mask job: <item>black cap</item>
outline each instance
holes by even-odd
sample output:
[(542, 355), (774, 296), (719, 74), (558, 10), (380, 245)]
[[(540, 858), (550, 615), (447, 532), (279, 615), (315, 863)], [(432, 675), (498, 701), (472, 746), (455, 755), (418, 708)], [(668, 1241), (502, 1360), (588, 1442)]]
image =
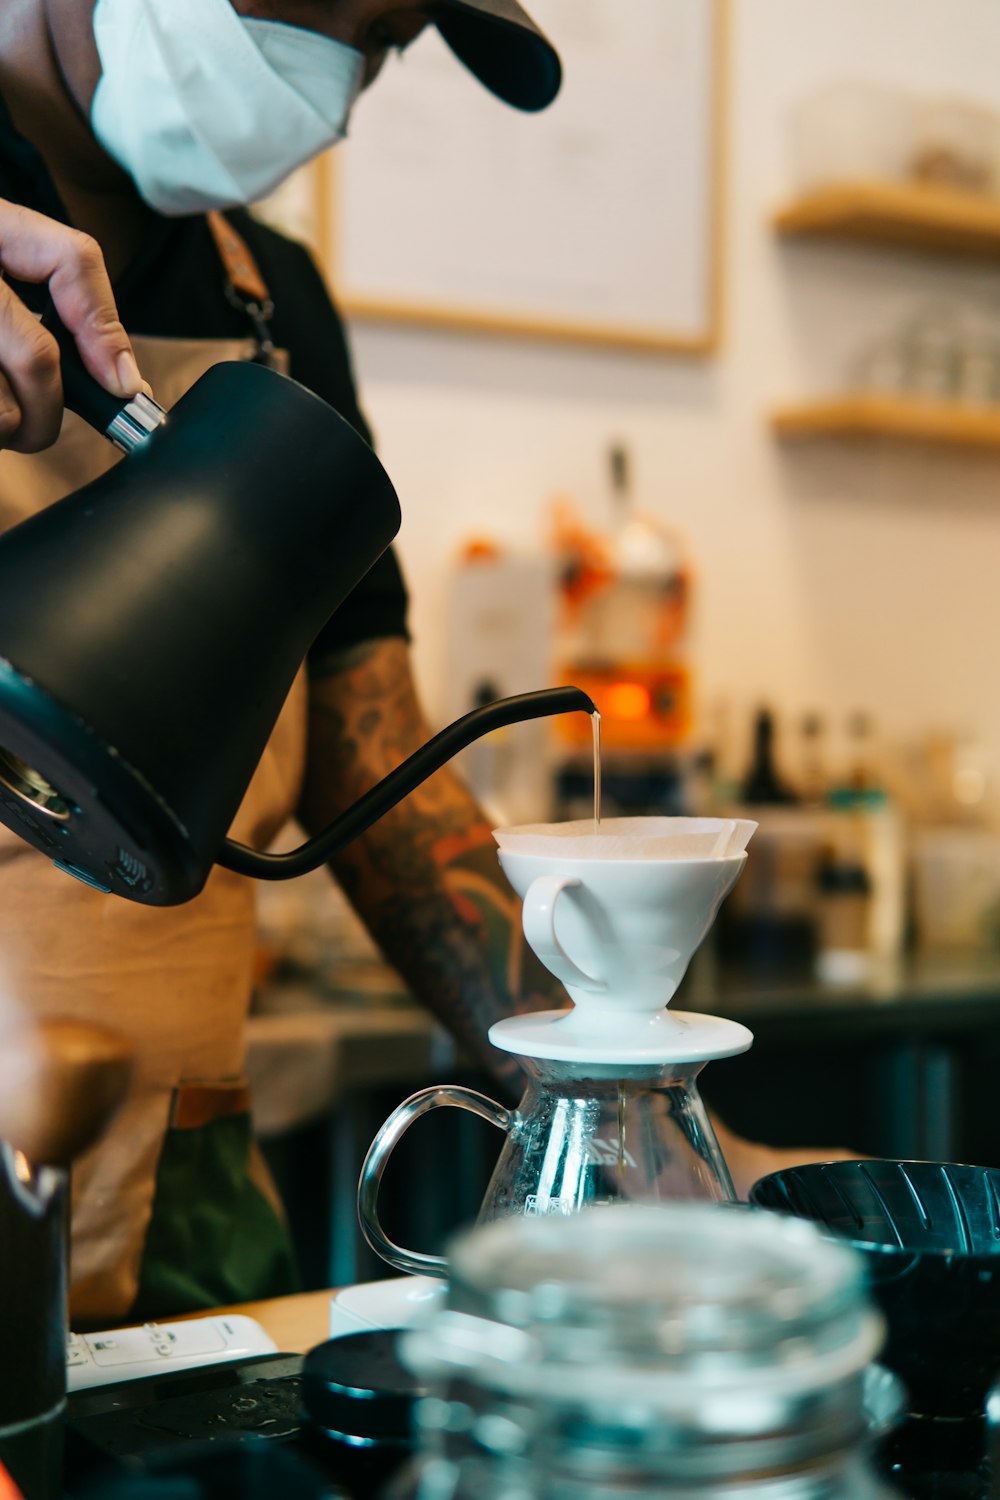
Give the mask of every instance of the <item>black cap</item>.
[(435, 0), (427, 9), (444, 40), (459, 59), (489, 90), (509, 104), (526, 111), (539, 111), (551, 103), (558, 93), (562, 75), (560, 60), (554, 47), (515, 0)]
[(312, 1349), (305, 1358), (302, 1374), (302, 1398), (307, 1414), (315, 1424), (333, 1434), (360, 1441), (406, 1442), (411, 1437), (414, 1402), (425, 1393), (418, 1379), (402, 1366), (395, 1352), (400, 1330), (373, 1330), (333, 1339)]

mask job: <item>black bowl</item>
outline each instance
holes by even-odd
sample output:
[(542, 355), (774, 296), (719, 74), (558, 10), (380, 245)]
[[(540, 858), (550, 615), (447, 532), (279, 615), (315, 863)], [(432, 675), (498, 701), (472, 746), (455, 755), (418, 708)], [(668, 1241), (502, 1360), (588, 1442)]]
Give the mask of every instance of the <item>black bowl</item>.
[(948, 1163), (872, 1160), (807, 1165), (773, 1174), (754, 1184), (749, 1199), (756, 1206), (811, 1219), (848, 1241), (864, 1257), (871, 1289), (887, 1319), (888, 1339), (882, 1358), (907, 1383), (912, 1411), (943, 1417), (963, 1417), (982, 1413), (988, 1390), (1000, 1373), (1000, 1170)]

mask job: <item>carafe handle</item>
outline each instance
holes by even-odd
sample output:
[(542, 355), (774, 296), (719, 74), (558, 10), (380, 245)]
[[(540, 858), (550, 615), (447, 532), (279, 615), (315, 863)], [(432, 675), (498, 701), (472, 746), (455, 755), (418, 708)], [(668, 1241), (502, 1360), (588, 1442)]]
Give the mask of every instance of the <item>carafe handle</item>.
[(607, 981), (587, 973), (568, 955), (559, 940), (555, 930), (555, 913), (558, 899), (564, 891), (581, 885), (577, 878), (550, 874), (537, 877), (525, 893), (522, 910), (522, 924), (526, 940), (536, 955), (549, 971), (564, 984), (595, 993), (607, 992)]
[(402, 1135), (417, 1118), (437, 1107), (453, 1106), (465, 1109), (507, 1132), (515, 1113), (476, 1091), (459, 1086), (437, 1085), (418, 1091), (405, 1100), (383, 1123), (369, 1149), (361, 1170), (358, 1194), (359, 1221), (366, 1240), (378, 1255), (399, 1271), (447, 1277), (447, 1262), (444, 1257), (413, 1252), (397, 1245), (387, 1237), (378, 1219), (377, 1202), (380, 1182), (389, 1157)]

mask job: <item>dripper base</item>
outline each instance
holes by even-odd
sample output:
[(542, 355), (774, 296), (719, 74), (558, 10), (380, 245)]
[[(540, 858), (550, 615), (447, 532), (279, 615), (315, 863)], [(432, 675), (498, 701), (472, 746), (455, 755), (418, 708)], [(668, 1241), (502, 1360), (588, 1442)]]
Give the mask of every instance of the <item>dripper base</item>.
[(488, 1039), (499, 1049), (522, 1056), (558, 1061), (629, 1065), (707, 1062), (741, 1054), (751, 1047), (754, 1035), (742, 1024), (722, 1017), (670, 1010), (670, 1025), (655, 1026), (648, 1023), (629, 1035), (625, 1025), (615, 1032), (586, 1031), (565, 1024), (575, 1011), (563, 1009), (507, 1018), (491, 1026)]

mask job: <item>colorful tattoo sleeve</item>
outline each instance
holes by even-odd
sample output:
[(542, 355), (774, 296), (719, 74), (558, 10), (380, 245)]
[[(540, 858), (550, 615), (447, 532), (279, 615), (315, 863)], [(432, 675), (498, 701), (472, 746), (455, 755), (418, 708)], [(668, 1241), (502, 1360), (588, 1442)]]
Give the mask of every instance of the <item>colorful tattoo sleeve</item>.
[[(489, 1046), (486, 1033), (493, 1022), (513, 1013), (565, 1004), (565, 995), (522, 942), (519, 902), (501, 872), (488, 822), (456, 774), (447, 768), (438, 772), (332, 861), (334, 873), (385, 955), (419, 999), (441, 1020), (465, 1049), (517, 1092), (517, 1068), (513, 1059)], [(309, 831), (319, 829), (431, 736), (415, 697), (405, 642), (387, 639), (333, 660), (312, 682), (309, 757), (300, 817)]]

